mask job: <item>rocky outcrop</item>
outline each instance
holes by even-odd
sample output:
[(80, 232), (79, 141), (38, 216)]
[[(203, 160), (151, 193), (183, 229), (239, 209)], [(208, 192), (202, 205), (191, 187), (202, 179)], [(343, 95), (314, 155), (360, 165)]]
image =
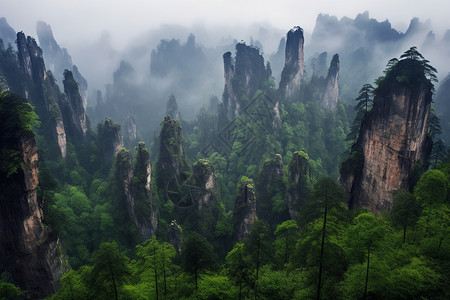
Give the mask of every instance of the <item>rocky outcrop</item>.
[(440, 123), (442, 130), (441, 138), (448, 146), (450, 143), (450, 74), (444, 78), (444, 79), (440, 81), (440, 85), (438, 89), (434, 98), (436, 108), (435, 112), (440, 119)]
[(22, 31), (17, 34), (18, 60), (20, 69), (28, 75), (33, 84), (31, 85), (25, 82), (21, 84), (25, 87), (25, 96), (35, 105), (38, 112), (43, 123), (43, 127), (50, 127), (52, 132), (54, 141), (58, 144), (62, 157), (66, 157), (66, 131), (62, 114), (59, 104), (64, 99), (64, 95), (62, 95), (51, 72), (46, 70), (42, 50), (37, 45), (35, 40), (28, 36), (27, 39)]
[(180, 120), (180, 112), (179, 112), (177, 103), (176, 99), (174, 95), (170, 95), (168, 101), (166, 105), (166, 115), (168, 115), (171, 119)]
[(135, 168), (133, 169), (133, 163), (131, 153), (123, 148), (117, 153), (116, 160), (116, 169), (117, 175), (122, 184), (122, 189), (125, 196), (127, 211), (130, 218), (135, 225), (138, 232), (142, 240), (148, 239), (156, 232), (157, 224), (157, 208), (153, 200), (151, 186), (151, 168), (148, 151), (144, 143), (140, 143), (138, 149)]
[(272, 73), (275, 79), (278, 80), (281, 78), (281, 73), (284, 66), (285, 60), (285, 54), (286, 38), (284, 37), (280, 39), (279, 45), (276, 53), (272, 54), (269, 59), (272, 70)]
[(132, 165), (132, 156), (130, 152), (123, 147), (116, 155), (115, 164), (115, 170), (117, 178), (121, 184), (121, 189), (125, 195), (125, 199), (128, 215), (133, 219), (134, 215), (135, 205), (134, 197), (132, 191), (133, 168)]
[(200, 213), (203, 211), (213, 211), (219, 203), (219, 196), (217, 192), (215, 169), (214, 165), (209, 160), (205, 159), (200, 159), (193, 165), (192, 170), (192, 185), (196, 188), (191, 192), (195, 193), (194, 197), (195, 197), (194, 201), (196, 204), (196, 208)]
[(327, 52), (323, 52), (312, 58), (310, 64), (311, 65), (312, 75), (318, 77), (325, 77), (327, 74), (327, 58), (328, 54)]
[(294, 99), (299, 97), (301, 82), (304, 72), (304, 53), (303, 49), (304, 43), (303, 29), (297, 26), (287, 32), (287, 36), (285, 52), (285, 65), (282, 72), (279, 88), (283, 95), (287, 99)]
[(287, 191), (286, 183), (287, 183), (283, 167), (283, 161), (281, 155), (277, 154), (271, 159), (264, 160), (263, 166), (258, 176), (258, 179), (256, 183), (257, 210), (258, 218), (265, 221), (269, 224), (279, 224), (289, 218), (288, 206), (286, 193)]
[(6, 18), (2, 17), (1, 19), (0, 17), (0, 39), (4, 41), (3, 42), (5, 49), (9, 44), (14, 45), (14, 44), (16, 37), (16, 33), (14, 29), (8, 24)]
[(424, 166), (430, 153), (432, 141), (427, 133), (428, 129), (428, 121), (432, 97), (432, 84), (425, 76), (422, 62), (412, 59), (403, 59), (398, 62), (380, 83), (376, 90), (373, 108), (367, 115), (361, 126), (358, 140), (352, 148), (351, 156), (342, 164), (339, 182), (348, 195), (350, 209), (364, 207), (375, 213), (392, 207), (393, 193), (400, 189), (410, 190), (414, 183), (410, 181), (412, 174), (420, 171)]
[(233, 223), (235, 239), (239, 242), (244, 241), (249, 235), (251, 228), (254, 223), (256, 219), (256, 201), (254, 189), (254, 185), (253, 180), (249, 179), (245, 177), (242, 177), (239, 187), (237, 196), (235, 200), (233, 215)]
[(332, 59), (326, 80), (326, 86), (324, 94), (321, 105), (323, 108), (335, 111), (339, 97), (339, 58), (338, 54), (335, 54)]
[(38, 46), (35, 40), (29, 36), (25, 38), (25, 35), (23, 32), (17, 33), (17, 39), (18, 57), (19, 65), (22, 71), (31, 77), (35, 85), (40, 86), (47, 77), (43, 56), (42, 50)]
[(88, 91), (88, 85), (87, 81), (83, 76), (78, 69), (79, 68), (75, 65), (73, 65), (72, 69), (74, 78), (78, 85), (79, 91), (81, 96), (83, 100), (83, 106), (86, 110), (87, 105)]
[(239, 114), (240, 106), (237, 99), (233, 86), (233, 79), (235, 75), (235, 67), (231, 52), (227, 52), (223, 55), (224, 67), (224, 71), (225, 85), (223, 95), (223, 103), (227, 120), (232, 120), (235, 116)]
[(84, 137), (88, 129), (88, 123), (87, 119), (83, 105), (83, 101), (81, 97), (78, 89), (78, 85), (75, 80), (71, 71), (65, 70), (64, 73), (64, 78), (63, 82), (64, 86), (64, 91), (67, 98), (67, 103), (62, 104), (65, 108), (65, 123), (71, 125), (72, 129), (72, 133), (79, 137)]
[(124, 143), (125, 147), (131, 147), (135, 145), (137, 136), (136, 125), (135, 119), (131, 113), (130, 112), (127, 118), (124, 123)]
[(157, 186), (161, 189), (168, 191), (174, 191), (178, 189), (179, 184), (185, 181), (188, 177), (187, 173), (188, 167), (184, 153), (182, 142), (182, 129), (178, 120), (173, 120), (167, 115), (161, 125), (159, 156), (156, 166), (157, 180)]
[(23, 167), (14, 174), (5, 176), (1, 172), (0, 219), (0, 265), (9, 272), (15, 284), (27, 291), (26, 298), (31, 299), (43, 298), (55, 292), (58, 286), (58, 280), (68, 268), (68, 264), (63, 256), (60, 243), (57, 237), (49, 232), (48, 228), (42, 223), (43, 215), (41, 208), (42, 203), (38, 202), (37, 196), (38, 178), (38, 161), (37, 150), (33, 134), (27, 131), (18, 139), (16, 148)]
[(53, 76), (50, 71), (48, 71), (47, 78), (44, 82), (43, 87), (43, 96), (45, 104), (45, 110), (49, 117), (48, 123), (49, 122), (53, 132), (54, 137), (58, 145), (62, 157), (65, 158), (67, 153), (67, 143), (66, 130), (64, 124), (62, 113), (58, 104), (66, 98), (60, 91), (57, 85)]
[(55, 75), (59, 82), (62, 82), (63, 77), (63, 73), (65, 69), (72, 70), (72, 59), (65, 48), (61, 49), (54, 37), (52, 31), (51, 26), (42, 21), (38, 21), (36, 25), (36, 31), (39, 41), (41, 49), (42, 48), (45, 60), (47, 64), (48, 69)]
[(182, 249), (183, 236), (183, 232), (181, 226), (177, 224), (176, 220), (172, 220), (168, 230), (168, 242), (173, 245), (177, 253), (181, 253)]
[(156, 231), (158, 222), (157, 217), (157, 207), (152, 194), (151, 169), (150, 158), (148, 150), (143, 142), (140, 142), (138, 146), (135, 169), (134, 167), (133, 193), (135, 206), (132, 218), (140, 235), (143, 240), (150, 238)]
[(57, 141), (60, 151), (62, 158), (65, 158), (67, 153), (67, 143), (65, 130), (63, 120), (58, 118), (58, 119), (55, 120), (56, 124), (55, 130), (56, 128)]
[(77, 66), (73, 65), (71, 56), (69, 54), (66, 48), (61, 48), (55, 39), (52, 31), (51, 26), (41, 21), (37, 21), (36, 30), (40, 45), (43, 51), (43, 55), (48, 69), (53, 73), (57, 80), (57, 82), (62, 82), (64, 78), (64, 70), (72, 70), (75, 81), (77, 82), (80, 94), (83, 100), (83, 105), (86, 109), (88, 93), (88, 86), (86, 80), (78, 70)]
[(234, 60), (230, 51), (223, 54), (225, 84), (222, 103), (223, 103), (223, 112), (226, 116), (228, 120), (230, 120), (239, 115), (246, 101), (251, 100), (258, 89), (262, 88), (263, 84), (268, 80), (270, 75), (264, 64), (264, 59), (257, 48), (248, 46), (244, 43), (238, 43), (236, 46), (236, 54)]
[(310, 175), (309, 156), (303, 151), (298, 151), (293, 153), (291, 161), (289, 165), (288, 180), (289, 189), (288, 190), (288, 204), (289, 214), (291, 219), (295, 219), (299, 209), (306, 200), (309, 192), (310, 180)]
[(97, 127), (98, 131), (98, 137), (100, 149), (100, 152), (103, 157), (104, 162), (109, 165), (113, 158), (115, 154), (119, 152), (119, 151), (123, 146), (123, 139), (121, 133), (121, 127), (119, 123), (113, 123), (108, 117), (103, 123), (99, 123)]

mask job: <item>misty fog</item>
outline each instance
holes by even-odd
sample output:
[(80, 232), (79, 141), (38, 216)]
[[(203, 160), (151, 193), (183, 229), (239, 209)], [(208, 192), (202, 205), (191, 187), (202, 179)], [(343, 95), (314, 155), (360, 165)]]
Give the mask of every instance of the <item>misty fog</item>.
[[(440, 15), (438, 7), (431, 11), (429, 6), (419, 10), (415, 5), (402, 6), (406, 1), (399, 1), (390, 9), (383, 9), (378, 5), (360, 3), (354, 5), (334, 7), (330, 1), (322, 1), (313, 6), (306, 4), (302, 6), (291, 1), (280, 3), (250, 1), (243, 4), (235, 2), (211, 4), (193, 0), (191, 4), (171, 0), (169, 5), (158, 7), (133, 1), (126, 8), (115, 2), (88, 4), (81, 1), (64, 5), (44, 0), (37, 5), (18, 0), (16, 4), (4, 3), (2, 13), (15, 32), (22, 31), (40, 41), (36, 34), (36, 21), (40, 20), (51, 26), (55, 41), (87, 81), (86, 99), (87, 111), (93, 125), (108, 117), (123, 124), (130, 115), (137, 116), (139, 130), (145, 139), (150, 139), (165, 113), (166, 103), (171, 95), (175, 96), (181, 116), (185, 121), (194, 119), (202, 106), (206, 106), (212, 96), (221, 99), (224, 85), (223, 61), (222, 56), (227, 51), (234, 53), (236, 43), (241, 42), (259, 48), (266, 62), (270, 62), (277, 86), (284, 63), (284, 39), (287, 31), (296, 26), (303, 27), (305, 38), (305, 68), (307, 77), (313, 75), (319, 55), (326, 60), (322, 67), (328, 67), (333, 54), (339, 54), (341, 62), (340, 83), (340, 100), (344, 103), (351, 103), (361, 86), (366, 83), (372, 83), (381, 74), (390, 58), (397, 57), (411, 46), (417, 46), (420, 52), (437, 68), (439, 80), (443, 78), (450, 72), (450, 34), (446, 31), (450, 26), (447, 20)], [(20, 3), (35, 7), (35, 12), (19, 10)], [(445, 7), (446, 1), (430, 1)], [(55, 74), (60, 86), (62, 74)], [(48, 65), (47, 69), (55, 71), (55, 65)]]

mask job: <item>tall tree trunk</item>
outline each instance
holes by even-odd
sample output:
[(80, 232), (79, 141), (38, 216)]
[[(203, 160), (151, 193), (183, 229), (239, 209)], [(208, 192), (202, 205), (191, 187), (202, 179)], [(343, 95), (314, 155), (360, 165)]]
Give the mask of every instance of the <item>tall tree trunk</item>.
[(118, 300), (118, 297), (116, 285), (114, 273), (112, 272), (111, 261), (109, 257), (109, 254), (108, 257), (108, 265), (109, 269), (112, 279), (114, 291), (115, 296), (115, 300)]
[(164, 287), (164, 293), (165, 297), (167, 295), (167, 291), (166, 276), (166, 272), (165, 255), (165, 249), (163, 244), (162, 252), (162, 256), (163, 270)]
[(371, 242), (369, 242), (368, 247), (367, 264), (366, 276), (365, 283), (364, 295), (364, 299), (366, 299), (367, 291), (369, 276), (370, 257), (370, 254)]
[(326, 229), (327, 215), (328, 206), (327, 208), (328, 203), (328, 199), (329, 198), (325, 197), (325, 204), (324, 219), (322, 233), (321, 250), (320, 254), (319, 267), (319, 274), (317, 290), (317, 300), (320, 300), (321, 285), (322, 275), (323, 263), (324, 245)]
[(260, 256), (260, 232), (258, 233), (257, 248), (257, 256), (256, 273), (256, 278), (254, 292), (254, 296), (256, 300), (257, 297), (257, 283), (259, 278), (259, 274)]
[(156, 245), (154, 248), (154, 269), (155, 281), (156, 297), (157, 300), (159, 299), (159, 295), (158, 280), (157, 268), (156, 253)]
[(197, 278), (198, 280), (197, 276), (198, 278), (197, 272), (197, 268), (194, 268), (194, 272), (195, 286), (195, 290), (198, 290), (198, 285)]
[(437, 165), (437, 163), (439, 155), (439, 150), (440, 150), (439, 146), (438, 146), (436, 155), (434, 165), (434, 169), (436, 169)]

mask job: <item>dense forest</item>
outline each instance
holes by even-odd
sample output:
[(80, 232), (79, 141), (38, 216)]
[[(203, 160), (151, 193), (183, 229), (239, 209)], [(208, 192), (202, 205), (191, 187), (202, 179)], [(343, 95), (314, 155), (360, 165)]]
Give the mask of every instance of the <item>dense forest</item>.
[[(281, 40), (279, 50), (266, 61), (258, 41), (233, 43), (234, 50), (222, 52), (224, 81), (222, 97), (209, 96), (194, 118), (186, 120), (175, 92), (193, 95), (193, 87), (211, 76), (206, 64), (211, 53), (197, 45), (192, 33), (184, 45), (175, 40), (162, 40), (151, 56), (151, 78), (163, 78), (175, 72), (179, 83), (157, 108), (154, 99), (144, 102), (151, 84), (136, 84), (134, 67), (122, 59), (104, 96), (97, 90), (93, 104), (88, 95), (88, 83), (64, 49), (59, 48), (48, 25), (38, 22), (39, 46), (35, 38), (5, 28), (0, 21), (0, 234), (0, 299), (404, 299), (449, 299), (450, 276), (450, 155), (448, 151), (448, 76), (435, 92), (437, 69), (411, 44), (393, 59), (373, 62), (375, 54), (365, 51), (341, 52), (331, 56), (319, 49), (312, 57), (305, 57), (303, 28), (294, 27)], [(360, 14), (354, 24), (372, 26), (366, 32), (384, 31), (386, 27)], [(383, 35), (400, 47), (407, 38), (390, 27)], [(328, 17), (320, 16), (322, 23), (313, 37), (316, 49), (324, 45), (317, 40)], [(373, 82), (366, 82), (373, 70), (384, 69)]]

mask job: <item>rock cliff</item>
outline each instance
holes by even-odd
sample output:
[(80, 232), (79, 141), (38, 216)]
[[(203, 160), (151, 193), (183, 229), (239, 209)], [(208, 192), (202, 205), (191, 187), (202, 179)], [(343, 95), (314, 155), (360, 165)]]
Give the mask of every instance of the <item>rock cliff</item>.
[(51, 26), (39, 20), (36, 25), (36, 31), (39, 41), (40, 47), (42, 48), (44, 57), (48, 67), (61, 83), (63, 78), (63, 73), (65, 69), (72, 70), (72, 59), (65, 48), (61, 49), (54, 37), (52, 31)]
[(136, 144), (137, 132), (136, 122), (134, 117), (130, 112), (127, 118), (124, 123), (124, 143), (125, 147), (129, 148)]
[(41, 21), (38, 21), (36, 27), (36, 33), (37, 33), (40, 45), (43, 51), (43, 55), (48, 69), (53, 73), (57, 80), (57, 82), (62, 82), (64, 78), (63, 76), (64, 70), (72, 70), (75, 81), (78, 83), (79, 91), (82, 98), (84, 107), (86, 107), (88, 94), (88, 89), (87, 82), (81, 74), (76, 66), (72, 64), (72, 59), (66, 48), (61, 48), (55, 39), (52, 31), (51, 26)]
[(161, 124), (160, 143), (158, 160), (156, 166), (156, 179), (158, 188), (167, 191), (165, 192), (178, 190), (179, 185), (185, 181), (188, 177), (186, 173), (188, 166), (184, 152), (182, 142), (182, 129), (178, 120), (174, 120), (167, 116), (166, 116)]
[(310, 178), (310, 173), (309, 158), (307, 154), (303, 151), (298, 151), (293, 154), (291, 161), (289, 165), (288, 180), (289, 189), (288, 190), (288, 202), (289, 214), (291, 219), (295, 219), (297, 212), (298, 214), (299, 209), (306, 199), (309, 192)]
[(338, 54), (335, 54), (331, 62), (326, 79), (326, 86), (324, 94), (321, 105), (323, 108), (335, 111), (339, 97), (339, 58)]
[(195, 194), (195, 199), (196, 207), (199, 212), (206, 211), (213, 211), (219, 203), (219, 196), (217, 192), (215, 169), (214, 165), (208, 160), (204, 159), (200, 159), (193, 165), (192, 172), (192, 185), (196, 187)]
[(327, 52), (323, 52), (318, 55), (317, 56), (312, 58), (310, 63), (312, 72), (312, 75), (318, 77), (325, 77), (327, 74), (327, 58), (328, 54)]
[(239, 183), (238, 194), (235, 200), (233, 215), (233, 223), (235, 239), (239, 242), (244, 241), (249, 235), (251, 228), (254, 223), (256, 219), (256, 201), (254, 189), (254, 185), (253, 180), (243, 177)]
[(8, 24), (6, 18), (2, 17), (1, 19), (0, 17), (0, 39), (4, 41), (3, 42), (5, 49), (9, 44), (14, 45), (14, 44), (16, 37), (16, 33), (14, 29)]
[[(22, 167), (12, 174), (5, 174), (3, 168), (0, 174), (0, 186), (2, 191), (0, 198), (0, 268), (10, 273), (13, 282), (23, 289), (27, 291), (26, 299), (39, 299), (54, 293), (58, 286), (58, 280), (68, 269), (68, 264), (61, 251), (61, 245), (56, 235), (52, 234), (42, 222), (43, 216), (41, 207), (44, 203), (39, 203), (37, 198), (38, 176), (38, 160), (37, 149), (33, 133), (25, 132), (15, 139), (16, 143), (11, 150), (16, 151)], [(7, 144), (11, 146), (11, 139)], [(2, 144), (3, 149), (6, 144)]]
[(425, 75), (422, 62), (411, 58), (407, 58), (399, 61), (388, 73), (375, 91), (374, 105), (362, 123), (358, 139), (352, 149), (351, 156), (342, 164), (339, 182), (348, 195), (350, 208), (364, 207), (375, 213), (392, 208), (392, 194), (399, 189), (412, 189), (411, 175), (423, 169), (430, 153), (432, 144), (431, 139), (428, 135), (428, 121), (432, 97), (432, 85)]
[(294, 99), (298, 97), (300, 92), (301, 81), (304, 73), (304, 53), (303, 49), (304, 43), (303, 29), (297, 26), (296, 26), (287, 33), (287, 37), (285, 51), (285, 65), (282, 72), (279, 88), (285, 98), (290, 99)]
[(29, 36), (25, 38), (25, 35), (22, 31), (17, 34), (17, 39), (18, 57), (19, 65), (23, 72), (29, 75), (32, 79), (35, 85), (40, 86), (47, 76), (44, 62), (42, 50), (38, 46), (35, 40)]
[(79, 91), (81, 96), (83, 100), (83, 106), (86, 110), (87, 105), (88, 91), (88, 85), (87, 81), (83, 76), (78, 69), (79, 68), (75, 65), (73, 65), (72, 69), (73, 75), (75, 80), (78, 84)]
[(148, 239), (155, 233), (157, 226), (157, 208), (153, 200), (151, 188), (151, 169), (148, 150), (145, 147), (145, 143), (140, 143), (138, 149), (135, 167), (133, 168), (133, 161), (130, 152), (123, 148), (117, 153), (116, 160), (116, 171), (118, 176), (122, 183), (122, 188), (125, 198), (128, 215), (134, 224), (142, 240)]
[(63, 115), (65, 116), (65, 124), (70, 124), (72, 128), (72, 133), (80, 138), (85, 136), (89, 126), (83, 105), (83, 101), (80, 95), (77, 82), (75, 80), (71, 71), (65, 70), (64, 73), (64, 78), (63, 82), (64, 86), (64, 92), (67, 98), (67, 102), (61, 104), (65, 107)]
[(174, 246), (177, 253), (181, 253), (182, 249), (183, 236), (183, 232), (181, 226), (177, 224), (176, 220), (172, 220), (171, 224), (169, 225), (168, 234), (168, 242)]
[(120, 124), (112, 122), (108, 117), (103, 123), (99, 123), (97, 127), (98, 131), (98, 138), (100, 149), (101, 154), (105, 163), (109, 165), (113, 158), (115, 154), (119, 152), (119, 151), (123, 146), (123, 139), (121, 133), (121, 129)]
[(152, 192), (153, 192), (151, 178), (151, 169), (150, 158), (148, 150), (143, 142), (140, 142), (138, 146), (135, 166), (134, 170), (133, 187), (134, 202), (135, 204), (134, 212), (132, 218), (140, 235), (143, 240), (150, 238), (156, 231), (158, 222), (157, 215), (157, 207)]
[(251, 100), (257, 90), (262, 88), (264, 83), (268, 80), (270, 75), (264, 64), (264, 59), (257, 48), (250, 46), (248, 46), (244, 43), (238, 43), (236, 46), (236, 54), (234, 60), (230, 51), (223, 54), (225, 84), (222, 101), (224, 113), (229, 121), (240, 114), (241, 110), (247, 101)]
[(435, 99), (436, 113), (440, 120), (442, 129), (442, 133), (441, 137), (444, 142), (448, 145), (450, 144), (450, 74), (444, 78), (444, 79), (440, 81), (440, 85), (438, 90), (437, 90)]
[(43, 127), (50, 127), (53, 135), (53, 139), (57, 142), (62, 157), (66, 157), (66, 132), (62, 115), (61, 110), (58, 103), (65, 97), (61, 93), (51, 72), (47, 72), (42, 53), (42, 51), (37, 45), (34, 39), (28, 36), (27, 39), (22, 31), (17, 34), (18, 59), (19, 67), (29, 78), (32, 84), (25, 82), (19, 83), (23, 86), (25, 96), (35, 105), (38, 112), (43, 123)]

